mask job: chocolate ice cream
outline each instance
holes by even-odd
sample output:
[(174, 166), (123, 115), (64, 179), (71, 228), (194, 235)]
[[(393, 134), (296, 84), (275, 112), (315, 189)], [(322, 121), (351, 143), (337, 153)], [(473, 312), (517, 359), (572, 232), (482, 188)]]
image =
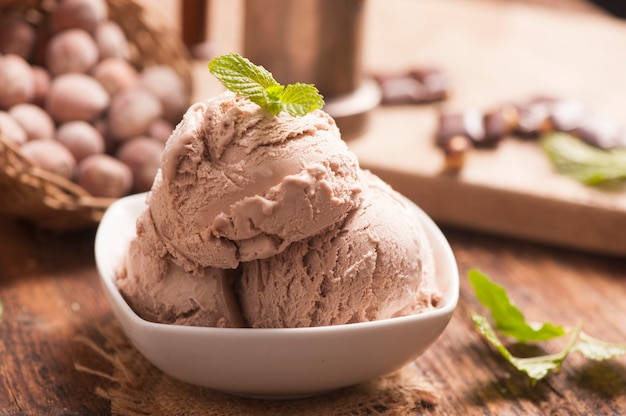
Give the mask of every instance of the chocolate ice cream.
[(208, 101), (192, 105), (167, 142), (161, 167), (147, 199), (147, 207), (137, 222), (137, 235), (131, 243), (117, 278), (118, 288), (134, 310), (145, 319), (158, 322), (200, 326), (239, 327), (295, 327), (343, 324), (381, 319), (416, 313), (437, 306), (438, 291), (434, 284), (434, 260), (419, 219), (406, 200), (371, 173), (361, 170), (355, 155), (348, 150), (333, 119), (321, 109), (296, 117), (283, 112), (274, 116), (242, 96), (227, 92)]
[(236, 275), (235, 270), (206, 267), (199, 269), (194, 273), (189, 273), (176, 263), (157, 234), (150, 217), (150, 213), (147, 209), (137, 220), (137, 237), (131, 241), (117, 280), (118, 287), (135, 312), (147, 320), (164, 323), (186, 325), (220, 327), (240, 327), (245, 325), (233, 287)]
[(370, 321), (416, 313), (436, 306), (439, 296), (434, 283), (434, 262), (430, 246), (417, 215), (400, 195), (371, 173), (363, 171), (364, 197), (362, 204), (351, 212), (348, 217), (329, 230), (292, 244), (283, 252), (269, 258), (243, 263), (242, 277), (238, 281), (238, 292), (245, 320), (251, 327), (303, 327), (341, 324)]
[(149, 208), (156, 228), (171, 255), (188, 271), (203, 267), (237, 268), (239, 262), (268, 257), (284, 250), (290, 243), (316, 234), (340, 221), (360, 203), (360, 184), (358, 178), (358, 161), (342, 140), (336, 124), (325, 112), (318, 110), (301, 117), (293, 117), (284, 112), (274, 117), (246, 98), (227, 92), (209, 101), (193, 105), (168, 141), (163, 158), (163, 164), (150, 193)]

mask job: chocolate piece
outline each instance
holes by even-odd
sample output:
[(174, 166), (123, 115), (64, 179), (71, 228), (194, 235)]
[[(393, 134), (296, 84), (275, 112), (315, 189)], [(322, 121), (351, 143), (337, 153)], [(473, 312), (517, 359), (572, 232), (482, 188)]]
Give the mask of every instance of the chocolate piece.
[(623, 142), (623, 129), (613, 120), (606, 117), (596, 116), (588, 118), (580, 125), (569, 132), (590, 145), (603, 149), (609, 149), (619, 147)]
[(553, 130), (553, 127), (550, 115), (550, 101), (546, 100), (533, 100), (533, 101), (520, 105), (516, 105), (518, 115), (517, 120), (517, 125), (515, 130), (521, 137), (530, 138), (537, 138), (542, 134)]
[(483, 117), (485, 132), (483, 140), (474, 142), (477, 147), (494, 147), (506, 136), (512, 133), (513, 129), (517, 126), (517, 119), (518, 115), (517, 110), (513, 105), (505, 105), (490, 112), (485, 113)]
[(374, 77), (380, 86), (382, 95), (381, 103), (386, 104), (416, 104), (429, 103), (444, 100), (449, 96), (449, 83), (448, 79), (442, 71), (435, 69), (415, 69), (403, 74), (391, 75), (375, 75)]
[(561, 99), (553, 101), (549, 105), (550, 119), (555, 130), (563, 132), (569, 132), (583, 124), (586, 116), (587, 118), (587, 111), (586, 107), (582, 101), (569, 99)]
[(424, 69), (415, 69), (410, 72), (410, 76), (416, 79), (426, 86), (428, 93), (427, 101), (438, 101), (447, 99), (450, 95), (451, 90), (450, 81), (447, 75), (441, 70), (433, 68), (428, 68)]
[(378, 77), (377, 80), (381, 89), (381, 104), (408, 104), (424, 102), (429, 93), (426, 86), (419, 81), (411, 77), (405, 75), (403, 76), (383, 77), (385, 78)]
[(437, 142), (441, 145), (455, 136), (465, 136), (474, 143), (484, 140), (485, 132), (482, 115), (477, 109), (467, 109), (462, 112), (440, 112), (439, 117), (437, 136)]
[(457, 135), (451, 137), (443, 143), (441, 146), (445, 156), (444, 172), (458, 172), (464, 166), (467, 154), (473, 147), (472, 143), (468, 137), (463, 135)]

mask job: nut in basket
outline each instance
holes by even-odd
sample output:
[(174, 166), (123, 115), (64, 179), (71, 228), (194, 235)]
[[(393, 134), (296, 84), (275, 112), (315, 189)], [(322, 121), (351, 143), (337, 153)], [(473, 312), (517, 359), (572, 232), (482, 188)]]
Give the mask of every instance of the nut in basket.
[(75, 229), (97, 224), (108, 205), (117, 198), (132, 193), (148, 190), (160, 163), (160, 155), (165, 142), (189, 105), (192, 88), (191, 67), (186, 48), (172, 22), (156, 8), (157, 3), (137, 0), (0, 0), (0, 215), (9, 215), (27, 220), (41, 227), (60, 230)]

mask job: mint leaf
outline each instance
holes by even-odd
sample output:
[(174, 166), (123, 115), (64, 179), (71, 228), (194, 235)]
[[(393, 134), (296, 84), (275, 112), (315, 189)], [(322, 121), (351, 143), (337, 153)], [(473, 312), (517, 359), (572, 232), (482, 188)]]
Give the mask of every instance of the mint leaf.
[(518, 370), (528, 375), (533, 385), (539, 380), (543, 378), (551, 371), (558, 371), (561, 367), (562, 363), (572, 349), (580, 333), (580, 327), (576, 328), (571, 334), (568, 342), (562, 351), (553, 354), (524, 358), (515, 357), (502, 343), (487, 319), (484, 316), (474, 313), (472, 319), (480, 333), (500, 352), (502, 356)]
[(227, 54), (215, 58), (207, 65), (210, 71), (230, 91), (263, 95), (268, 87), (280, 85), (274, 79), (271, 73), (261, 66), (256, 66), (246, 59), (237, 54)]
[(626, 149), (603, 150), (590, 145), (567, 133), (551, 133), (543, 136), (541, 140), (542, 147), (558, 172), (569, 176), (587, 185), (594, 185), (605, 181), (626, 179)]
[(324, 105), (323, 97), (313, 85), (298, 83), (285, 86), (280, 84), (273, 78), (272, 74), (263, 67), (255, 65), (247, 59), (235, 53), (215, 57), (208, 65), (209, 71), (228, 89), (249, 99), (273, 115), (277, 115), (283, 110), (294, 116), (302, 116)]
[(515, 357), (502, 343), (488, 321), (484, 316), (477, 314), (472, 314), (472, 318), (478, 330), (501, 354), (507, 360), (518, 370), (528, 375), (533, 385), (539, 380), (545, 377), (551, 371), (555, 371), (559, 370), (563, 361), (569, 353), (573, 344), (577, 337), (580, 329), (573, 332), (567, 345), (561, 352), (554, 354), (525, 358)]
[(322, 97), (318, 92), (317, 88), (310, 84), (295, 83), (287, 86), (284, 91), (281, 97), (285, 111), (294, 116), (301, 116), (315, 109), (320, 108), (325, 104)]
[(504, 334), (514, 338), (521, 342), (546, 340), (561, 336), (565, 334), (565, 330), (559, 326), (555, 326), (549, 323), (545, 323), (538, 328), (536, 328), (527, 323), (523, 314), (509, 299), (504, 288), (494, 283), (485, 275), (476, 270), (470, 270), (469, 275), (469, 279), (474, 288), (477, 297), (480, 302), (491, 311), (496, 327), (500, 331)]
[(558, 353), (525, 358), (516, 357), (506, 348), (489, 322), (487, 318), (477, 313), (470, 315), (478, 331), (499, 351), (502, 356), (518, 370), (528, 375), (533, 384), (544, 377), (550, 372), (560, 369), (562, 363), (570, 352), (579, 352), (588, 359), (605, 360), (626, 354), (626, 345), (606, 343), (593, 338), (582, 332), (582, 324), (568, 331), (562, 327), (546, 323), (536, 330), (525, 321), (524, 316), (520, 310), (512, 304), (504, 288), (494, 283), (485, 275), (475, 270), (471, 270), (468, 274), (471, 283), (474, 287), (477, 297), (481, 303), (491, 310), (497, 329), (504, 334), (511, 336), (521, 342), (530, 340), (537, 341), (543, 341), (569, 333), (568, 341), (565, 347)]
[(599, 361), (614, 358), (626, 354), (626, 345), (607, 343), (593, 338), (584, 333), (580, 332), (579, 341), (573, 348), (573, 351), (577, 351), (587, 358), (597, 360)]

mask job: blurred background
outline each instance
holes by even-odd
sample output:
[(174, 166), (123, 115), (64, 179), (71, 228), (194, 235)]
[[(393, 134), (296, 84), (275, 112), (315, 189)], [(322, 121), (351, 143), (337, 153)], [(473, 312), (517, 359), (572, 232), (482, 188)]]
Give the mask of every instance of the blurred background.
[[(17, 1), (3, 0), (1, 4), (3, 25), (1, 52), (10, 55), (5, 45), (19, 45), (18, 29), (26, 31), (32, 42), (22, 60), (4, 57), (0, 70), (10, 62), (16, 73), (30, 69), (53, 83), (66, 73), (78, 71), (92, 80), (70, 88), (33, 104), (33, 96), (8, 100), (6, 91), (0, 95), (0, 131), (19, 131), (12, 141), (19, 149), (0, 140), (0, 157), (5, 165), (0, 185), (19, 197), (5, 198), (0, 211), (61, 229), (95, 223), (113, 199), (150, 189), (164, 143), (190, 103), (209, 99), (225, 89), (206, 69), (211, 57), (235, 51), (270, 70), (280, 83), (313, 82), (325, 96), (325, 110), (336, 120), (344, 138), (363, 164), (419, 204), (438, 222), (582, 248), (621, 253), (626, 250), (626, 242), (607, 237), (621, 218), (626, 201), (622, 187), (589, 187), (557, 173), (537, 142), (544, 133), (565, 131), (600, 149), (626, 146), (626, 118), (624, 114), (626, 27), (623, 2), (572, 0), (178, 0), (149, 1), (107, 0), (109, 26), (119, 25), (115, 37), (126, 43), (97, 55), (98, 34), (91, 28), (64, 40), (66, 46), (53, 48), (57, 37), (66, 37), (56, 19), (66, 5), (104, 4), (102, 0)], [(70, 136), (62, 140), (74, 153), (27, 137), (33, 123), (21, 122), (23, 107), (12, 109), (22, 103), (47, 121), (52, 136), (67, 122), (86, 121), (97, 145), (86, 151), (82, 132), (78, 147)], [(584, 215), (592, 217), (585, 239), (568, 226)], [(96, 65), (113, 55), (126, 61), (96, 72)], [(113, 172), (103, 164), (115, 167), (116, 189), (104, 186), (102, 178)], [(106, 153), (97, 164), (80, 163), (89, 152)], [(52, 179), (29, 165), (27, 159), (56, 174)], [(121, 86), (143, 87), (118, 95)], [(115, 78), (115, 91), (101, 88)], [(14, 13), (25, 22), (15, 27)]]

